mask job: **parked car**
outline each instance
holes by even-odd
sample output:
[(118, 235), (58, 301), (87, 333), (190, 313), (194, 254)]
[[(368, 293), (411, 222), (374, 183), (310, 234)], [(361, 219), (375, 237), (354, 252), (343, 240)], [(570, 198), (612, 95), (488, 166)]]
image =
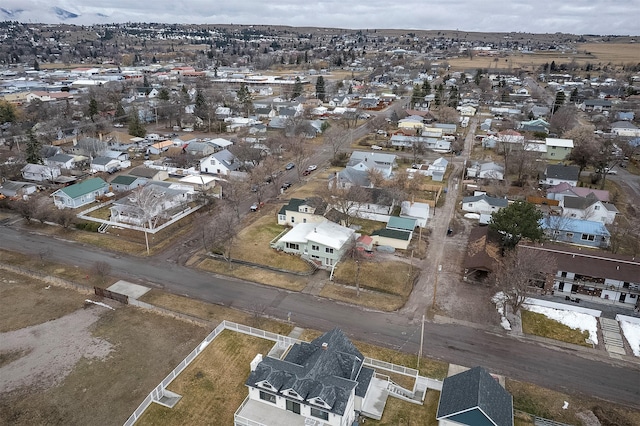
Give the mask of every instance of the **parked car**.
[(284, 182), (281, 186), (281, 188), (283, 191), (286, 190), (291, 187), (291, 183), (289, 182)]
[(255, 203), (250, 206), (250, 211), (255, 212), (259, 209), (259, 207), (257, 203)]
[(371, 149), (374, 150), (382, 150), (383, 148), (377, 145), (371, 145)]
[(295, 166), (295, 164), (291, 162), (289, 163), (285, 166), (286, 171), (287, 170), (290, 170), (294, 168)]
[(308, 166), (307, 170), (311, 172), (316, 170), (318, 166), (316, 165), (311, 165), (309, 166)]

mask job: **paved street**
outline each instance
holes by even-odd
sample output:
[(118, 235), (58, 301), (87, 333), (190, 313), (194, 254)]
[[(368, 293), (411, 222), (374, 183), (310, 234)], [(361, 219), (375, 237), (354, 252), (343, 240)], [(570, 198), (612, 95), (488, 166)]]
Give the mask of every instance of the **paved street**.
[[(90, 246), (26, 232), (19, 227), (1, 227), (0, 248), (36, 255), (46, 246), (51, 260), (74, 265), (90, 265), (99, 260), (107, 260), (112, 266), (114, 275), (209, 302), (249, 310), (264, 306), (267, 315), (285, 320), (290, 311), (297, 326), (327, 330), (337, 326), (343, 329), (354, 338), (414, 353), (418, 351), (420, 323), (418, 318), (411, 318), (406, 314), (376, 312), (330, 301), (310, 295), (285, 291), (191, 269), (169, 262), (103, 252)], [(424, 355), (467, 366), (482, 365), (495, 372), (562, 391), (583, 393), (636, 408), (640, 395), (640, 364), (609, 358), (605, 351), (579, 350), (509, 336), (501, 329), (484, 329), (452, 323), (441, 323), (428, 322), (425, 326)]]

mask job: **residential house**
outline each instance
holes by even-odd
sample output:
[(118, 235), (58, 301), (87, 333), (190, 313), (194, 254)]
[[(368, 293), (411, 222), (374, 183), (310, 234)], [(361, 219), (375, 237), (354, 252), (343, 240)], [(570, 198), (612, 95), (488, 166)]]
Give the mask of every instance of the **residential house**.
[(368, 188), (372, 186), (368, 171), (364, 170), (358, 170), (349, 167), (337, 172), (329, 181), (329, 187), (333, 187), (336, 184), (338, 188), (347, 189), (357, 186)]
[(550, 244), (538, 245), (521, 243), (518, 251), (538, 251), (546, 253), (554, 259), (553, 265), (555, 265), (553, 290), (568, 295), (578, 295), (591, 296), (590, 300), (597, 301), (594, 297), (606, 300), (611, 300), (633, 306), (640, 307), (640, 261), (635, 257), (613, 254), (603, 251), (580, 250), (575, 248)]
[(188, 143), (183, 149), (184, 152), (195, 157), (200, 158), (213, 154), (216, 150), (216, 145), (211, 144), (207, 141), (193, 140)]
[(232, 145), (233, 145), (233, 142), (223, 138), (213, 138), (215, 139), (208, 140), (208, 142), (216, 147), (216, 150), (222, 150), (227, 148)]
[(129, 191), (141, 186), (145, 185), (147, 183), (147, 179), (141, 177), (126, 175), (119, 175), (114, 178), (110, 183), (111, 189), (112, 191), (121, 192)]
[(283, 225), (294, 226), (300, 223), (319, 223), (325, 220), (324, 215), (326, 208), (326, 204), (320, 197), (312, 197), (304, 200), (293, 198), (285, 205), (280, 209), (277, 215), (277, 221), (279, 225)]
[(605, 248), (609, 246), (610, 234), (605, 225), (601, 222), (570, 218), (562, 216), (549, 215), (540, 220), (540, 224), (545, 233), (550, 240), (569, 244), (593, 247), (598, 248)]
[(324, 219), (321, 223), (299, 223), (272, 245), (272, 247), (285, 252), (301, 255), (302, 258), (312, 261), (319, 267), (325, 269), (331, 269), (342, 257), (348, 249), (355, 237), (355, 231)]
[(622, 137), (640, 137), (640, 129), (634, 124), (629, 121), (617, 121), (612, 123), (611, 124), (611, 133), (617, 136)]
[(573, 140), (569, 139), (549, 138), (545, 138), (545, 144), (547, 148), (546, 154), (546, 158), (550, 160), (554, 160), (561, 161), (565, 160), (569, 155), (574, 146)]
[(216, 108), (215, 113), (216, 119), (221, 120), (223, 120), (231, 116), (231, 108), (221, 106)]
[(578, 106), (582, 111), (591, 112), (600, 112), (607, 111), (611, 110), (613, 104), (610, 100), (602, 99), (588, 99)]
[(441, 426), (453, 426), (457, 425), (478, 426), (482, 425), (501, 426), (514, 426), (513, 399), (509, 392), (487, 371), (481, 367), (475, 367), (469, 370), (447, 377), (443, 382), (436, 418)]
[(501, 165), (494, 162), (488, 162), (484, 163), (474, 162), (471, 166), (467, 168), (467, 178), (473, 178), (495, 180), (504, 180), (504, 167)]
[(520, 133), (512, 129), (506, 129), (508, 130), (501, 131), (497, 133), (497, 139), (499, 143), (504, 143), (523, 144), (526, 138)]
[(241, 163), (229, 150), (225, 149), (200, 160), (200, 171), (203, 173), (207, 173), (228, 176), (233, 172), (239, 170)]
[(413, 233), (417, 225), (417, 219), (411, 218), (401, 217), (395, 216), (391, 216), (387, 222), (386, 229), (395, 230), (406, 232)]
[(363, 190), (366, 194), (366, 202), (361, 202), (353, 203), (349, 212), (350, 216), (355, 216), (366, 219), (382, 222), (387, 222), (391, 216), (396, 203), (392, 193), (387, 190), (385, 190), (378, 188), (363, 188)]
[(437, 159), (431, 164), (430, 164), (427, 170), (427, 175), (432, 177), (432, 181), (443, 181), (447, 166), (448, 166), (448, 161), (443, 157)]
[(500, 234), (496, 231), (487, 226), (479, 226), (471, 229), (471, 230), (463, 264), (464, 268), (463, 281), (470, 279), (475, 280), (482, 280), (488, 277), (491, 272), (495, 271), (497, 266), (502, 259), (501, 238)]
[(16, 199), (21, 198), (25, 198), (37, 191), (37, 187), (35, 184), (28, 182), (23, 182), (6, 180), (0, 184), (0, 194), (6, 197)]
[(467, 212), (490, 215), (499, 210), (508, 206), (508, 200), (504, 198), (499, 198), (487, 196), (486, 194), (482, 194), (476, 196), (464, 197), (462, 201), (462, 210)]
[(91, 161), (90, 168), (92, 173), (101, 172), (108, 172), (112, 173), (120, 169), (121, 165), (120, 161), (116, 159), (108, 157), (96, 157)]
[(381, 173), (382, 176), (386, 179), (391, 177), (393, 169), (396, 164), (396, 155), (374, 152), (354, 151), (351, 156), (347, 164), (347, 168), (352, 168), (352, 169), (366, 172), (370, 170), (375, 170)]
[(468, 105), (464, 105), (466, 106), (460, 106), (456, 108), (459, 112), (461, 116), (474, 116), (478, 110), (472, 106)]
[(155, 181), (163, 181), (169, 178), (168, 172), (166, 170), (150, 168), (143, 166), (138, 166), (128, 172), (129, 175)]
[(600, 201), (594, 193), (590, 193), (585, 197), (579, 197), (565, 196), (560, 205), (562, 208), (562, 215), (571, 218), (576, 218), (593, 221), (601, 222), (605, 224), (613, 224), (618, 210), (613, 204)]
[(609, 203), (609, 191), (605, 190), (592, 189), (587, 187), (572, 186), (565, 182), (563, 182), (547, 189), (547, 198), (562, 202), (565, 197), (585, 197), (592, 194), (599, 200), (605, 203)]
[(56, 167), (60, 169), (64, 169), (69, 170), (74, 167), (74, 156), (66, 154), (60, 153), (48, 158), (44, 160), (45, 164), (50, 167)]
[(24, 179), (32, 181), (41, 182), (49, 181), (52, 182), (56, 180), (61, 174), (60, 168), (56, 166), (51, 167), (51, 166), (36, 164), (27, 164), (21, 169), (21, 173)]
[[(150, 183), (148, 184), (137, 189), (129, 195), (113, 202), (110, 208), (110, 220), (114, 222), (126, 223), (138, 226), (146, 226), (153, 229), (159, 218), (166, 216), (171, 216), (171, 209), (182, 209), (189, 200), (189, 192), (184, 190), (170, 188)], [(143, 202), (143, 208), (138, 201), (139, 196), (148, 199)]]
[(518, 129), (522, 131), (534, 132), (539, 133), (549, 133), (550, 125), (547, 121), (538, 118), (533, 120), (520, 122)]
[(407, 148), (420, 147), (418, 148), (433, 150), (437, 152), (449, 152), (451, 149), (451, 142), (443, 139), (421, 136), (411, 136), (399, 134), (395, 134), (390, 137), (390, 142), (393, 147), (400, 147)]
[(550, 165), (546, 167), (543, 178), (540, 182), (541, 185), (555, 186), (563, 182), (575, 187), (578, 182), (580, 170), (578, 166), (559, 164), (555, 165)]
[(107, 193), (110, 185), (101, 178), (89, 178), (82, 182), (59, 189), (52, 193), (55, 206), (61, 209), (64, 208), (77, 208), (94, 202), (96, 198)]
[(395, 249), (407, 250), (410, 244), (415, 228), (417, 225), (417, 219), (392, 216), (388, 220), (386, 227), (372, 232), (371, 237), (373, 239), (373, 243), (379, 246), (387, 246), (392, 247)]
[(403, 201), (401, 204), (401, 208), (400, 217), (416, 219), (416, 226), (426, 227), (427, 221), (429, 216), (430, 208), (429, 204), (417, 202)]
[(154, 155), (158, 155), (166, 151), (171, 147), (173, 146), (173, 142), (170, 140), (163, 140), (165, 141), (160, 141), (153, 144), (148, 147), (147, 150), (148, 153)]
[(259, 424), (267, 426), (284, 425), (307, 425), (352, 426), (357, 421), (357, 416), (368, 403), (367, 398), (372, 385), (374, 370), (364, 366), (364, 357), (340, 329), (335, 329), (324, 334), (310, 342), (299, 342), (294, 344), (283, 359), (258, 354), (251, 363), (251, 371), (245, 383), (249, 390), (249, 395), (235, 415), (235, 425)]

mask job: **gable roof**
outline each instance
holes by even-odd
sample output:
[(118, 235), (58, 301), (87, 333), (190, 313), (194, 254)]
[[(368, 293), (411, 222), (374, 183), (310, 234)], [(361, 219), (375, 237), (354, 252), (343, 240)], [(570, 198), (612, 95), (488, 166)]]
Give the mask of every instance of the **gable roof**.
[(593, 221), (570, 218), (558, 216), (548, 216), (540, 220), (541, 227), (546, 230), (548, 229), (569, 232), (595, 235), (602, 236), (610, 236), (610, 233), (602, 222)]
[(474, 202), (483, 201), (492, 206), (499, 207), (508, 207), (508, 200), (504, 198), (497, 198), (488, 196), (485, 194), (480, 194), (482, 195), (474, 196), (464, 197), (462, 201), (464, 203), (470, 203)]
[(150, 179), (156, 176), (161, 170), (152, 169), (144, 166), (138, 166), (128, 172), (128, 174), (132, 175), (132, 176), (148, 178)]
[(111, 182), (111, 184), (125, 185), (126, 186), (130, 185), (138, 179), (140, 178), (136, 176), (123, 175), (119, 175), (114, 178)]
[(296, 343), (282, 360), (269, 357), (265, 357), (250, 374), (246, 382), (248, 386), (260, 388), (260, 383), (267, 382), (278, 393), (288, 389), (295, 391), (298, 395), (308, 402), (316, 398), (327, 404), (330, 408), (325, 407), (312, 403), (312, 405), (342, 416), (346, 411), (351, 392), (357, 388), (366, 392), (368, 382), (372, 376), (372, 370), (362, 367), (364, 357), (341, 330), (337, 328), (326, 333), (309, 343), (305, 342)]
[(111, 162), (119, 162), (118, 160), (110, 157), (103, 156), (101, 157), (95, 157), (91, 162), (91, 164), (96, 165), (106, 165)]
[(377, 236), (404, 241), (409, 241), (411, 237), (411, 232), (404, 231), (391, 229), (386, 229), (382, 229), (376, 230), (371, 233), (372, 236)]
[(79, 197), (101, 189), (109, 185), (102, 179), (100, 178), (91, 178), (82, 182), (62, 188), (56, 192), (60, 191), (64, 193), (71, 198), (74, 199)]
[(407, 218), (401, 217), (391, 216), (388, 221), (387, 225), (387, 229), (393, 229), (407, 231), (411, 232), (415, 229), (416, 225), (417, 219), (413, 218)]
[(239, 169), (241, 164), (231, 152), (226, 149), (222, 150), (210, 156), (217, 160), (230, 170), (234, 171)]
[(564, 207), (567, 208), (582, 210), (586, 209), (599, 201), (596, 196), (592, 192), (585, 197), (564, 197)]
[(549, 178), (576, 181), (578, 180), (580, 170), (578, 166), (558, 164), (547, 166), (545, 173), (546, 177)]
[(446, 378), (443, 383), (436, 419), (445, 419), (471, 426), (513, 426), (513, 404), (512, 397), (483, 367), (476, 367), (464, 372)]

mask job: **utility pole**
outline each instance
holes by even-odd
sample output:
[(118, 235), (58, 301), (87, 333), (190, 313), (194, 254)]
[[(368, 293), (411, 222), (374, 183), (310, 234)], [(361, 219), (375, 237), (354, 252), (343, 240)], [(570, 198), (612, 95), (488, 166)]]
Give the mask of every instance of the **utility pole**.
[(417, 369), (419, 372), (420, 365), (420, 361), (422, 357), (423, 351), (424, 328), (425, 319), (425, 315), (423, 314), (422, 316), (421, 327), (420, 344), (418, 357), (417, 364)]

